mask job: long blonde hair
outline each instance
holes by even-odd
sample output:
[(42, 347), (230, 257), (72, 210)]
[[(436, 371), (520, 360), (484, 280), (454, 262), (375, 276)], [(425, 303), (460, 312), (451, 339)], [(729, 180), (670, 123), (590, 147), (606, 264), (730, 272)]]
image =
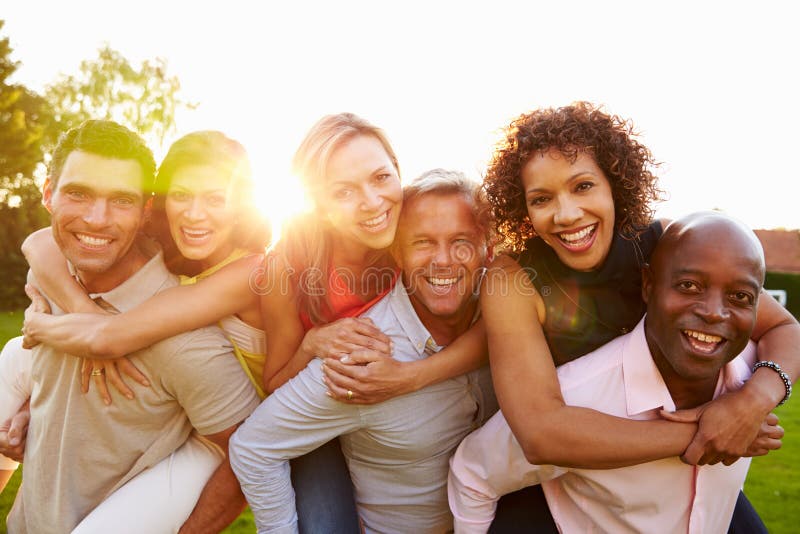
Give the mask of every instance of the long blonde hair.
[(395, 153), (383, 131), (357, 115), (350, 113), (342, 113), (323, 117), (310, 130), (295, 153), (292, 164), (293, 173), (299, 178), (308, 197), (312, 200), (314, 207), (310, 212), (294, 219), (284, 227), (281, 238), (273, 252), (281, 254), (290, 271), (291, 278), (296, 291), (299, 311), (306, 314), (313, 324), (322, 324), (331, 321), (333, 312), (328, 295), (328, 284), (331, 268), (331, 247), (330, 226), (319, 211), (319, 199), (327, 184), (327, 167), (332, 154), (339, 148), (358, 136), (372, 136), (380, 142), (398, 173), (399, 167)]

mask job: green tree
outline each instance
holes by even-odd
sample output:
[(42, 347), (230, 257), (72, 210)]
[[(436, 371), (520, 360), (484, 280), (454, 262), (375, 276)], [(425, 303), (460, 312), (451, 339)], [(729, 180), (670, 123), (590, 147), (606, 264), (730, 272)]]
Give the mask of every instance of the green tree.
[(64, 131), (88, 119), (108, 119), (117, 121), (142, 134), (150, 141), (162, 144), (165, 137), (175, 130), (175, 111), (181, 106), (194, 107), (177, 97), (180, 86), (178, 78), (167, 74), (165, 59), (158, 58), (152, 61), (145, 60), (137, 69), (118, 52), (106, 45), (100, 49), (97, 59), (83, 61), (77, 75), (63, 75), (46, 89), (45, 96), (52, 107), (59, 130)]
[[(52, 108), (44, 98), (21, 85), (9, 83), (9, 79), (20, 64), (11, 58), (12, 49), (8, 37), (0, 39), (0, 229), (0, 273), (4, 282), (0, 287), (0, 309), (10, 309), (21, 306), (26, 301), (22, 288), (25, 280), (26, 264), (19, 250), (22, 240), (31, 231), (47, 224), (49, 218), (41, 203), (41, 195), (34, 178), (35, 170), (40, 167), (44, 157), (44, 148), (53, 126)], [(5, 22), (0, 20), (0, 30)]]
[[(175, 130), (175, 112), (182, 106), (190, 108), (194, 105), (177, 98), (180, 87), (178, 78), (167, 74), (166, 62), (160, 58), (134, 66), (122, 55), (107, 45), (101, 48), (96, 59), (83, 61), (76, 75), (62, 75), (40, 95), (19, 84), (8, 84), (9, 77), (19, 68), (19, 62), (13, 60), (9, 37), (0, 39), (0, 229), (0, 274), (4, 283), (0, 287), (0, 309), (16, 309), (27, 303), (23, 288), (27, 265), (19, 250), (22, 242), (29, 233), (48, 224), (49, 218), (42, 206), (39, 188), (51, 150), (60, 134), (88, 119), (112, 119), (138, 132), (151, 143), (163, 144), (164, 138)], [(0, 19), (0, 31), (5, 22)]]

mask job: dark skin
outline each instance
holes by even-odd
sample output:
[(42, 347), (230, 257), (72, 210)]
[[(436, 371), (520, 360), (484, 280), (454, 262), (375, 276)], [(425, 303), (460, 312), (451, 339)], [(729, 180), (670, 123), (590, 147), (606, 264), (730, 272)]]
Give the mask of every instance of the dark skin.
[[(645, 330), (649, 348), (678, 409), (702, 410), (713, 397), (721, 367), (734, 358), (746, 345), (756, 324), (756, 316), (765, 270), (762, 248), (754, 234), (741, 224), (715, 213), (702, 213), (689, 216), (674, 222), (667, 228), (643, 274), (643, 297), (648, 307)], [(774, 414), (769, 414), (761, 426), (760, 432), (750, 447), (749, 455), (760, 455), (780, 447), (784, 432)], [(739, 458), (724, 458), (723, 463), (729, 465)]]
[(744, 349), (755, 325), (758, 299), (765, 272), (763, 254), (754, 234), (733, 221), (716, 214), (701, 214), (684, 217), (667, 228), (643, 274), (643, 297), (648, 307), (645, 332), (653, 358), (678, 408), (692, 408), (712, 400), (720, 369)]

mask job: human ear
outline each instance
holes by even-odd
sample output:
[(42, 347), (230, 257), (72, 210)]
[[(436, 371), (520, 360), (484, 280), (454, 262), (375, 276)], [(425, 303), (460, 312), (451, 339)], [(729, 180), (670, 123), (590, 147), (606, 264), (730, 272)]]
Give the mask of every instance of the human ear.
[(650, 264), (645, 264), (642, 268), (642, 298), (646, 305), (648, 303), (652, 290), (653, 280), (653, 276), (652, 269)]
[(43, 186), (42, 197), (42, 203), (48, 212), (52, 214), (52, 199), (54, 183), (48, 175), (45, 181)]

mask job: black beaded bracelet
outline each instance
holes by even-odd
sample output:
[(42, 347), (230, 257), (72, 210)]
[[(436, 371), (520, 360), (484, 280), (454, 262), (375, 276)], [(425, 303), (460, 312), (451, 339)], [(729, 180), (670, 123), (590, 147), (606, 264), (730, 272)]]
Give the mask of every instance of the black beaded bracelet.
[(779, 364), (772, 361), (759, 361), (755, 363), (752, 370), (754, 374), (759, 367), (766, 367), (773, 370), (778, 373), (779, 376), (783, 382), (785, 387), (785, 395), (781, 401), (779, 402), (777, 406), (783, 405), (790, 397), (792, 393), (792, 384), (788, 374), (783, 371)]

